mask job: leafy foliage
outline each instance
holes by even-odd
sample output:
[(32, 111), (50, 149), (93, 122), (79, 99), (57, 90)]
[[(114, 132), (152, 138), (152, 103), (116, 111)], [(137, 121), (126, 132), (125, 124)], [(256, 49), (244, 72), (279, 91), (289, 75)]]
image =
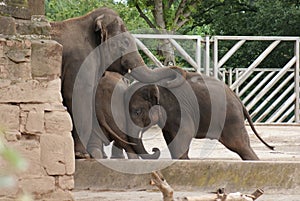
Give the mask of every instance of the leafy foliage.
[[(186, 27), (185, 33), (196, 33), (191, 31), (192, 30), (199, 29), (210, 35), (263, 36), (299, 36), (300, 30), (299, 22), (300, 22), (300, 0), (289, 0), (285, 1), (279, 0), (225, 0), (221, 2), (216, 0), (204, 1), (197, 9), (205, 12), (198, 12), (193, 14), (194, 24), (190, 27)], [(246, 42), (233, 56), (225, 65), (226, 68), (232, 68), (245, 67), (249, 66), (258, 55), (263, 52), (270, 43), (266, 42)], [(260, 66), (279, 68), (286, 64), (293, 54), (294, 50), (292, 43), (281, 43), (267, 58)], [(222, 47), (219, 53), (221, 58), (232, 46), (233, 42), (223, 42), (218, 45)], [(208, 29), (203, 29), (206, 25)]]
[[(183, 0), (160, 0), (155, 1), (151, 0), (131, 0), (120, 2), (109, 0), (45, 0), (46, 8), (46, 14), (49, 19), (57, 21), (69, 18), (82, 15), (100, 6), (106, 6), (112, 8), (118, 12), (124, 21), (129, 30), (136, 33), (140, 33), (143, 28), (162, 28), (182, 34), (209, 35), (242, 35), (253, 36), (257, 35), (270, 36), (299, 36), (300, 30), (300, 5), (299, 0), (215, 0), (205, 1)], [(246, 67), (270, 44), (259, 42), (246, 42), (239, 50), (225, 65), (226, 68)], [(268, 59), (260, 65), (270, 67), (281, 67), (288, 61), (289, 57), (294, 51), (291, 43), (286, 43), (278, 45), (276, 53), (269, 54)], [(163, 9), (163, 18), (165, 27), (160, 27), (155, 16), (155, 2), (160, 2)], [(219, 53), (220, 57), (232, 47), (233, 42), (223, 42), (219, 44), (222, 48)]]
[(72, 0), (45, 0), (46, 16), (47, 16), (49, 20), (56, 21), (61, 21), (66, 19), (83, 15), (96, 8), (102, 6), (107, 6), (109, 7), (113, 5), (113, 1), (111, 0), (100, 1), (96, 0), (78, 0), (80, 1)]
[(116, 2), (112, 0), (100, 0), (102, 1), (96, 0), (45, 0), (46, 14), (47, 18), (51, 21), (60, 21), (74, 17), (81, 16), (97, 8), (102, 7), (108, 7), (117, 11), (125, 23), (127, 28), (130, 30), (145, 28), (147, 27), (146, 23), (142, 20), (140, 18), (137, 10), (133, 8), (130, 8), (125, 4), (121, 2)]

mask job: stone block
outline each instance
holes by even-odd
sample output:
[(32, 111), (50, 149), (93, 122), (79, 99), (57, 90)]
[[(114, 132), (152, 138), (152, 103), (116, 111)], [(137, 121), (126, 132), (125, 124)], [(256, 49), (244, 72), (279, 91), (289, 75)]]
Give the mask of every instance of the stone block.
[(8, 86), (1, 88), (0, 89), (0, 102), (5, 103), (61, 103), (62, 101), (62, 97), (60, 91), (61, 84), (61, 80), (60, 79), (56, 79), (49, 82), (40, 82), (36, 80), (31, 80), (18, 82)]
[(0, 34), (7, 35), (15, 35), (16, 33), (16, 28), (15, 19), (12, 17), (10, 17), (0, 16)]
[(58, 181), (59, 187), (64, 190), (70, 190), (74, 189), (74, 177), (72, 176), (59, 176)]
[(22, 133), (33, 134), (40, 134), (45, 132), (44, 125), (44, 104), (20, 104), (21, 112), (21, 116), (20, 114), (21, 120), (20, 130)]
[(49, 22), (46, 20), (45, 16), (36, 15), (31, 17), (31, 21), (27, 20), (20, 20), (22, 19), (16, 20), (16, 32), (21, 35), (39, 35), (39, 37), (44, 36), (49, 36), (50, 34), (51, 27)]
[(72, 192), (71, 192), (67, 190), (57, 189), (53, 192), (49, 193), (45, 195), (43, 195), (43, 199), (41, 200), (48, 201), (71, 201), (75, 200), (74, 196), (73, 196)]
[(53, 177), (47, 176), (49, 177), (43, 176), (45, 177), (31, 178), (24, 178), (19, 181), (20, 188), (25, 192), (32, 194), (44, 194), (49, 193), (55, 190), (55, 178)]
[(47, 133), (51, 134), (55, 134), (68, 133), (72, 131), (72, 121), (70, 115), (65, 111), (54, 111), (50, 112), (46, 112), (45, 115), (45, 128)]
[(27, 0), (28, 2), (28, 4), (30, 9), (31, 15), (44, 15), (45, 13), (45, 1), (39, 0)]
[(66, 172), (67, 175), (73, 175), (75, 172), (75, 161), (74, 144), (73, 138), (70, 131), (69, 135), (64, 136), (65, 144), (65, 148), (64, 152), (65, 156)]
[(0, 79), (0, 88), (2, 88), (6, 87), (10, 85), (12, 81), (8, 79)]
[(0, 201), (1, 201), (1, 199), (4, 195), (4, 197), (3, 201), (7, 201), (9, 200), (8, 197), (12, 197), (16, 195), (17, 194), (19, 189), (18, 188), (17, 186), (14, 186), (10, 187), (1, 187), (0, 196)]
[(38, 0), (1, 0), (0, 9), (0, 15), (11, 16), (16, 18), (25, 19), (30, 19), (31, 15), (43, 15), (44, 13), (44, 1)]
[(32, 139), (24, 139), (24, 135), (22, 135), (22, 139), (17, 142), (11, 143), (9, 143), (9, 146), (17, 151), (21, 154), (22, 158), (24, 158), (25, 159), (27, 168), (24, 168), (24, 170), (20, 172), (18, 172), (18, 178), (38, 177), (47, 176), (47, 174), (40, 162), (41, 151), (40, 144), (38, 140), (34, 138)]
[(67, 109), (62, 103), (58, 104), (60, 103), (48, 103), (44, 104), (44, 109), (46, 112), (57, 111), (67, 111)]
[(7, 63), (6, 73), (7, 73), (6, 77), (4, 78), (10, 78), (13, 80), (27, 80), (32, 79), (31, 74), (31, 66), (29, 62), (16, 63), (9, 60)]
[(29, 49), (25, 49), (21, 48), (23, 49), (10, 49), (6, 52), (6, 56), (13, 62), (15, 63), (30, 62), (30, 60), (31, 50)]
[(49, 23), (44, 15), (33, 15), (31, 18), (31, 27), (32, 32), (31, 34), (39, 35), (42, 36), (42, 35), (46, 36), (50, 36), (51, 28), (51, 27), (50, 23)]
[(73, 140), (71, 136), (72, 135), (66, 136), (52, 135), (44, 134), (46, 135), (41, 135), (40, 139), (41, 147), (41, 161), (42, 165), (45, 169), (49, 176), (50, 175), (58, 175), (73, 174), (75, 170), (75, 163)]
[(5, 139), (9, 142), (14, 141), (18, 141), (21, 137), (21, 133), (18, 131), (5, 131)]
[(44, 131), (44, 112), (42, 111), (30, 111), (28, 114), (26, 123), (25, 128), (27, 132), (36, 134), (39, 133), (43, 133)]
[(30, 63), (31, 49), (31, 44), (29, 40), (25, 40), (21, 41), (17, 40), (12, 40), (8, 39), (10, 40), (2, 40), (0, 44), (0, 55), (1, 53), (0, 62), (0, 78), (15, 80), (26, 80), (31, 79), (31, 67)]
[(32, 41), (32, 52), (31, 56), (32, 60), (31, 62), (32, 68), (32, 75), (34, 78), (37, 77), (47, 77), (51, 79), (55, 79), (59, 77), (61, 72), (62, 52), (62, 46), (58, 43), (56, 41), (50, 40), (39, 40), (35, 41)]
[(19, 120), (20, 110), (19, 106), (11, 105), (0, 104), (0, 126), (5, 128), (4, 129), (7, 131), (18, 131), (19, 129)]

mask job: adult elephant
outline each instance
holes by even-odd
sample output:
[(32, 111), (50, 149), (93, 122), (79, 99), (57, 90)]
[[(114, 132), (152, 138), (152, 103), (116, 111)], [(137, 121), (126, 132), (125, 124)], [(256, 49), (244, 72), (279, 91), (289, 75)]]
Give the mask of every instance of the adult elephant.
[(109, 142), (101, 132), (95, 122), (97, 122), (95, 115), (94, 106), (89, 106), (95, 95), (95, 89), (99, 77), (107, 70), (117, 72), (123, 75), (130, 71), (133, 78), (146, 83), (156, 82), (163, 79), (168, 80), (166, 84), (170, 86), (176, 86), (181, 84), (183, 80), (168, 69), (158, 69), (152, 70), (147, 67), (139, 54), (133, 37), (128, 33), (122, 20), (117, 13), (110, 9), (103, 7), (95, 10), (83, 16), (66, 20), (61, 22), (52, 22), (51, 38), (63, 45), (62, 66), (62, 94), (64, 103), (72, 117), (74, 127), (72, 133), (75, 143), (75, 154), (77, 158), (87, 157), (88, 155), (85, 149), (88, 137), (84, 139), (79, 139), (83, 136), (89, 136), (91, 132), (96, 132), (106, 144)]
[[(249, 138), (244, 123), (244, 119), (246, 118), (256, 136), (271, 150), (275, 147), (270, 146), (260, 137), (255, 129), (252, 121), (247, 110), (240, 100), (230, 88), (221, 81), (215, 79), (207, 76), (191, 72), (185, 72), (186, 81), (186, 85), (182, 85), (177, 88), (169, 89), (159, 85), (136, 83), (129, 87), (126, 93), (125, 98), (128, 105), (127, 111), (132, 123), (128, 123), (128, 133), (132, 135), (128, 140), (139, 145), (135, 151), (139, 154), (139, 149), (143, 150), (143, 145), (140, 133), (146, 131), (151, 125), (158, 124), (162, 129), (163, 135), (173, 159), (189, 159), (188, 154), (189, 148), (192, 138), (205, 138), (216, 139), (231, 151), (235, 152), (244, 160), (257, 160), (259, 159), (253, 150), (250, 145)], [(173, 67), (174, 71), (182, 71), (181, 69)]]

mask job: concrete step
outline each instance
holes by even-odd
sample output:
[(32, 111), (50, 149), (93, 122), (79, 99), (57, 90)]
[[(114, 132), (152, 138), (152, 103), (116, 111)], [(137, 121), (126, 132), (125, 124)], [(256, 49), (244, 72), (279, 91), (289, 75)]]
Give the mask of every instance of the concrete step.
[(186, 160), (182, 161), (168, 160), (76, 160), (75, 186), (75, 190), (91, 190), (98, 191), (111, 190), (115, 191), (134, 190), (152, 190), (157, 188), (149, 185), (151, 171), (160, 169), (165, 178), (174, 190), (183, 191), (214, 191), (219, 188), (224, 188), (229, 192), (251, 192), (257, 188), (260, 188), (268, 192), (273, 192), (286, 190), (300, 192), (300, 161), (252, 161), (230, 160)]

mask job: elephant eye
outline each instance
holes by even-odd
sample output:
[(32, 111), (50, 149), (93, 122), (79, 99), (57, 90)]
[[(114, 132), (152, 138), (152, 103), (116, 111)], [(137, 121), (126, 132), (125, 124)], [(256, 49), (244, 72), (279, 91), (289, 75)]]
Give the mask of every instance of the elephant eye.
[(140, 108), (134, 110), (134, 115), (139, 116), (141, 115), (142, 111), (142, 109)]

